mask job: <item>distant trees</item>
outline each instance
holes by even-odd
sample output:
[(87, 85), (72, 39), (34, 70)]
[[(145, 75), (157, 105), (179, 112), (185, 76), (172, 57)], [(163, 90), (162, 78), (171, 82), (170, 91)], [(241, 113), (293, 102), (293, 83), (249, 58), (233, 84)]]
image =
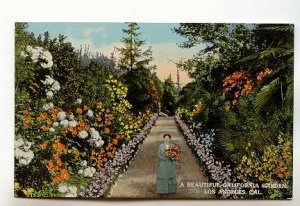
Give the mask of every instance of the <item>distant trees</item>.
[(174, 115), (176, 109), (177, 97), (177, 93), (175, 85), (171, 77), (171, 75), (169, 75), (169, 76), (163, 83), (163, 88), (162, 101), (161, 105), (162, 104), (161, 110), (166, 113), (170, 115)]
[(140, 28), (137, 23), (127, 23), (128, 27), (126, 29), (122, 29), (125, 35), (121, 40), (124, 46), (116, 49), (120, 52), (120, 57), (118, 60), (118, 66), (122, 75), (121, 78), (128, 88), (127, 97), (129, 101), (133, 106), (134, 112), (143, 111), (150, 109), (155, 111), (159, 111), (159, 105), (161, 98), (161, 93), (160, 82), (157, 77), (154, 71), (156, 67), (149, 64), (153, 59), (151, 47), (144, 49), (142, 48), (146, 46), (146, 41), (140, 39), (140, 34), (139, 30)]

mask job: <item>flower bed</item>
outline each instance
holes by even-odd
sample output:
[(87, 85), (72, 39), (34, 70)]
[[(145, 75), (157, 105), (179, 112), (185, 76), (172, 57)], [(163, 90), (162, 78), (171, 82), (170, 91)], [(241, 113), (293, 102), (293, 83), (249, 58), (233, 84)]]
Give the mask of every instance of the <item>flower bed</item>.
[(165, 117), (169, 117), (168, 116), (167, 114), (163, 112), (159, 112), (159, 116)]
[(90, 105), (81, 96), (66, 108), (59, 106), (65, 99), (58, 99), (60, 92), (64, 87), (55, 76), (53, 70), (52, 56), (49, 51), (40, 47), (27, 46), (22, 53), (22, 62), (32, 69), (42, 69), (43, 73), (35, 78), (29, 86), (17, 91), (15, 138), (15, 197), (74, 197), (83, 196), (89, 185), (100, 175), (107, 176), (101, 187), (107, 189), (110, 183), (111, 177), (114, 178), (119, 166), (126, 166), (138, 149), (137, 145), (141, 143), (159, 115), (148, 110), (143, 113), (133, 114), (130, 109), (131, 105), (126, 99), (127, 87), (110, 75), (103, 82), (103, 96), (94, 100)]
[(115, 156), (104, 165), (104, 167), (99, 169), (96, 173), (95, 179), (84, 192), (85, 193), (79, 194), (84, 197), (101, 197), (108, 193), (108, 191), (112, 185), (117, 179), (121, 173), (126, 171), (128, 167), (132, 160), (139, 150), (141, 144), (155, 123), (159, 115), (155, 113), (151, 118), (149, 122), (143, 127), (139, 134), (132, 138), (127, 144), (123, 144), (121, 148), (116, 152)]
[[(188, 144), (192, 149), (195, 153), (197, 157), (200, 161), (205, 167), (208, 172), (209, 176), (209, 177), (213, 182), (221, 184), (226, 183), (233, 182), (232, 173), (232, 171), (229, 165), (224, 166), (224, 162), (218, 161), (216, 159), (214, 155), (211, 150), (207, 149), (207, 148), (206, 144), (201, 141), (202, 136), (198, 137), (197, 137), (192, 128), (191, 128), (183, 122), (179, 116), (174, 116), (176, 122), (180, 129), (184, 135)], [(230, 196), (225, 194), (220, 197), (227, 197)]]

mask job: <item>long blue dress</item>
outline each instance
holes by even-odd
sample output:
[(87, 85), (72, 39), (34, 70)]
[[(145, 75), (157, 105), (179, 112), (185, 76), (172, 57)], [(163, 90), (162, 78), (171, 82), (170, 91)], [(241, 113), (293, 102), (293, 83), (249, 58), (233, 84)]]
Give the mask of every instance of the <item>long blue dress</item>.
[[(167, 144), (163, 143), (159, 145), (158, 152), (158, 156), (159, 162), (158, 160), (157, 175), (157, 182), (156, 193), (162, 194), (175, 193), (176, 193), (176, 161), (174, 161), (164, 155), (164, 152), (166, 148), (166, 145)], [(173, 143), (169, 143), (170, 147)]]

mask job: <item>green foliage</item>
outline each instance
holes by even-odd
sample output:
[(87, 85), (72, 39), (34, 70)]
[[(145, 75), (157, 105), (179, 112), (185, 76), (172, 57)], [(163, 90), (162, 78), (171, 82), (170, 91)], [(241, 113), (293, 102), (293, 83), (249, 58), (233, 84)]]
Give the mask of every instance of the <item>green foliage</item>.
[(24, 51), (28, 44), (29, 45), (34, 44), (36, 40), (35, 41), (34, 35), (33, 33), (29, 33), (25, 30), (29, 27), (27, 23), (16, 23), (15, 26), (15, 63), (16, 71), (15, 76), (16, 80), (16, 86), (17, 88), (22, 87), (27, 87), (34, 78), (35, 72), (34, 67), (31, 66), (31, 63), (25, 63), (22, 58), (21, 56), (21, 52)]
[(253, 34), (253, 31), (249, 28), (252, 25), (236, 24), (211, 24), (189, 23), (182, 23), (178, 28), (174, 28), (174, 31), (188, 40), (181, 44), (181, 48), (189, 48), (200, 44), (202, 48), (193, 58), (183, 61), (178, 62), (177, 66), (189, 72), (189, 76), (200, 82), (202, 88), (210, 93), (221, 92), (224, 78), (224, 74), (232, 73), (240, 69), (242, 65), (237, 63), (236, 61), (248, 54), (255, 49)]
[(270, 109), (270, 107), (274, 107), (278, 106), (275, 104), (278, 97), (280, 100), (280, 96), (277, 96), (277, 98), (276, 98), (271, 98), (275, 96), (275, 94), (278, 94), (278, 90), (280, 89), (280, 83), (278, 78), (274, 80), (269, 84), (264, 86), (263, 86), (261, 90), (257, 95), (255, 101), (255, 109), (258, 114), (260, 112), (267, 108)]
[[(180, 92), (179, 95), (178, 105), (183, 105), (187, 108), (190, 109), (194, 108), (193, 107), (197, 102), (198, 98), (205, 99), (203, 100), (209, 99), (207, 100), (211, 99), (211, 94), (202, 87), (200, 82), (196, 80), (184, 86)], [(216, 104), (218, 102), (215, 102), (215, 103)], [(196, 98), (194, 97), (198, 97)], [(215, 100), (217, 101), (219, 100)]]
[(124, 45), (125, 46), (121, 48), (117, 48), (117, 49), (120, 53), (120, 58), (118, 63), (119, 67), (123, 70), (130, 71), (139, 69), (147, 67), (149, 64), (153, 59), (152, 54), (151, 47), (148, 48), (144, 51), (142, 51), (141, 47), (145, 45), (146, 45), (146, 41), (139, 38), (140, 34), (139, 30), (140, 28), (137, 23), (128, 23), (128, 28), (123, 30), (126, 36), (121, 39), (121, 41)]
[(177, 101), (177, 91), (175, 87), (175, 85), (171, 78), (171, 74), (164, 82), (163, 84), (163, 88), (162, 103), (161, 110), (166, 113), (170, 115), (174, 115)]
[(108, 78), (111, 73), (111, 70), (102, 66), (102, 65), (91, 62), (89, 66), (83, 70), (86, 70), (82, 73), (76, 74), (80, 76), (80, 88), (78, 88), (78, 92), (85, 101), (86, 104), (91, 105), (95, 104), (95, 99), (103, 99), (105, 96), (104, 86), (105, 82)]
[(161, 97), (161, 89), (160, 85), (161, 83), (157, 78), (155, 75), (151, 74), (149, 70), (143, 69), (142, 70), (130, 71), (127, 72), (121, 77), (128, 88), (127, 98), (129, 102), (133, 105), (132, 110), (136, 113), (139, 111), (145, 111), (149, 109), (153, 111), (158, 111)]
[(120, 57), (118, 61), (118, 65), (121, 71), (121, 78), (128, 88), (128, 93), (127, 98), (129, 102), (133, 105), (133, 112), (145, 111), (149, 109), (153, 111), (158, 111), (162, 94), (161, 83), (158, 79), (154, 71), (156, 67), (149, 64), (153, 59), (152, 55), (151, 46), (143, 52), (142, 47), (146, 45), (146, 41), (139, 38), (140, 34), (139, 30), (140, 28), (137, 23), (128, 23), (128, 28), (123, 30), (126, 36), (121, 39), (121, 41), (124, 45), (124, 47), (116, 49), (120, 52)]
[[(252, 145), (251, 151), (259, 155), (263, 155), (267, 147), (276, 149), (277, 141), (275, 137), (279, 134), (285, 134), (292, 137), (293, 113), (293, 48), (294, 42), (293, 35), (294, 29), (292, 25), (272, 25), (216, 24), (180, 24), (179, 28), (173, 28), (176, 33), (187, 39), (180, 46), (185, 49), (198, 45), (202, 45), (202, 49), (191, 59), (178, 62), (177, 66), (185, 70), (194, 81), (185, 86), (181, 91), (178, 103), (180, 110), (180, 115), (186, 122), (196, 124), (201, 123), (198, 133), (204, 133), (209, 129), (216, 129), (216, 138), (213, 152), (221, 159), (230, 163), (233, 167), (237, 166), (245, 155), (251, 157), (250, 150), (244, 151), (248, 144)], [(226, 101), (229, 97), (223, 87), (224, 79), (235, 72), (243, 72), (249, 74), (247, 95), (243, 95), (229, 108)], [(268, 190), (263, 194), (267, 197), (272, 198), (286, 197), (291, 194), (291, 190)], [(194, 106), (200, 99), (203, 105), (199, 115), (191, 115)], [(238, 89), (245, 88), (232, 77), (230, 85)], [(262, 75), (261, 71), (269, 68), (269, 75)], [(251, 181), (260, 181), (256, 176)], [(239, 89), (233, 96), (239, 94)], [(246, 176), (241, 172), (241, 176)]]
[[(80, 67), (77, 53), (74, 48), (70, 42), (66, 42), (66, 36), (60, 35), (56, 38), (56, 37), (52, 39), (46, 31), (43, 36), (40, 35), (37, 39), (37, 45), (43, 47), (51, 52), (54, 60), (54, 64), (50, 72), (53, 76), (53, 78), (60, 82), (61, 85), (65, 85), (60, 89), (60, 95), (57, 96), (57, 99), (60, 104), (59, 106), (68, 107), (79, 97), (78, 92), (79, 89), (84, 80), (84, 76), (80, 75), (84, 73)], [(43, 78), (46, 73), (44, 72), (39, 72), (37, 78), (39, 79)]]

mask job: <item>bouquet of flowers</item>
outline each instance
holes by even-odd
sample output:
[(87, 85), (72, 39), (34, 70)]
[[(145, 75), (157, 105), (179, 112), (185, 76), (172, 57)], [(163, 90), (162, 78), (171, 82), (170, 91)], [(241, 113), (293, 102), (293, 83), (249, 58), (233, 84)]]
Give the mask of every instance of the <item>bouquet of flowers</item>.
[(174, 144), (172, 145), (168, 148), (164, 151), (166, 152), (164, 152), (165, 156), (169, 157), (171, 160), (178, 161), (180, 158), (181, 149), (180, 149), (179, 145)]

